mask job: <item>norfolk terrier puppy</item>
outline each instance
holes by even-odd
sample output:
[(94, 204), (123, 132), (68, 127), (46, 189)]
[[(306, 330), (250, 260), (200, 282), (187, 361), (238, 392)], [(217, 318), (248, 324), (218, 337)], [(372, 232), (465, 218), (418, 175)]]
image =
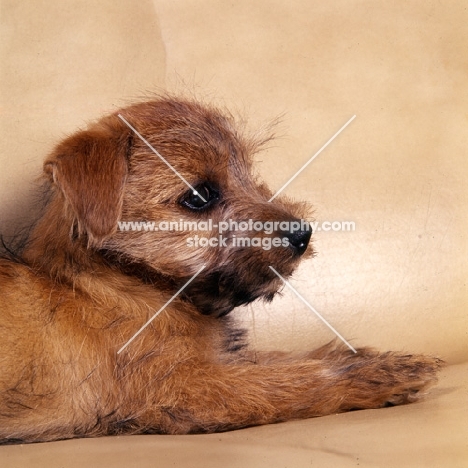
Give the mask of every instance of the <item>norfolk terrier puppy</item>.
[[(44, 176), (50, 188), (43, 216), (36, 223), (22, 251), (5, 253), (0, 260), (0, 439), (3, 443), (48, 441), (67, 438), (142, 433), (183, 434), (222, 431), (301, 418), (315, 417), (355, 409), (375, 408), (412, 402), (435, 378), (442, 361), (432, 357), (359, 349), (355, 352), (334, 343), (308, 353), (250, 352), (244, 332), (236, 328), (227, 313), (257, 299), (271, 300), (284, 283), (278, 275), (288, 279), (302, 258), (311, 254), (309, 225), (299, 224), (306, 216), (304, 205), (273, 197), (269, 189), (252, 175), (252, 156), (263, 143), (242, 135), (231, 118), (216, 109), (186, 100), (162, 98), (126, 107), (62, 141), (44, 163)], [(162, 222), (205, 226), (204, 236), (185, 229), (120, 230), (119, 226), (135, 223)], [(237, 221), (246, 224), (270, 223), (271, 230), (244, 230), (244, 243), (235, 242)], [(296, 229), (283, 228), (294, 224)]]

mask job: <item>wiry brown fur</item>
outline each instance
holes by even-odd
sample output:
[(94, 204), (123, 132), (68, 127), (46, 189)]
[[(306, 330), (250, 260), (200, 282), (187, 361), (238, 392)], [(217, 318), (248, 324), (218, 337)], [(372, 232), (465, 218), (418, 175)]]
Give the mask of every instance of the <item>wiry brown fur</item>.
[[(31, 442), (126, 433), (166, 433), (177, 434), (220, 431), (363, 408), (374, 408), (411, 401), (434, 380), (441, 361), (430, 357), (361, 350), (356, 354), (334, 343), (311, 353), (255, 353), (245, 350), (242, 331), (236, 330), (225, 315), (235, 307), (260, 298), (271, 299), (282, 283), (267, 266), (271, 265), (285, 277), (291, 276), (303, 252), (292, 244), (279, 248), (192, 248), (186, 242), (193, 232), (119, 232), (117, 220), (258, 220), (262, 221), (295, 220), (304, 216), (304, 206), (280, 199), (268, 204), (271, 192), (251, 175), (251, 157), (259, 145), (236, 132), (232, 119), (211, 108), (189, 101), (163, 98), (122, 109), (120, 113), (194, 186), (206, 182), (216, 189), (218, 197), (208, 209), (195, 212), (180, 203), (190, 190), (115, 114), (62, 141), (45, 163), (44, 170), (53, 190), (45, 213), (36, 226), (19, 261), (0, 259), (0, 440), (5, 443), (17, 441)], [(207, 268), (121, 354), (116, 353), (133, 335), (204, 264)]]

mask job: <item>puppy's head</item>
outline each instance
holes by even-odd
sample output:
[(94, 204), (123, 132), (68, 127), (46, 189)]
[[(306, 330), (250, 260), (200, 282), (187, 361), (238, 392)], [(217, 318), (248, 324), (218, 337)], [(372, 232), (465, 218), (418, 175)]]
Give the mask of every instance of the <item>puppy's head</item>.
[(184, 291), (184, 298), (192, 302), (202, 313), (224, 315), (235, 307), (260, 298), (271, 299), (281, 285), (281, 281), (269, 266), (285, 277), (290, 276), (307, 249), (311, 233), (309, 225), (302, 220), (306, 214), (306, 206), (279, 199), (269, 202), (273, 193), (252, 175), (252, 156), (259, 148), (260, 143), (239, 134), (231, 118), (212, 108), (193, 102), (169, 99), (161, 99), (128, 107), (64, 141), (45, 163), (45, 170), (58, 190), (68, 213), (72, 213), (75, 242), (83, 242), (128, 272), (155, 282), (159, 277), (179, 288), (205, 267)]

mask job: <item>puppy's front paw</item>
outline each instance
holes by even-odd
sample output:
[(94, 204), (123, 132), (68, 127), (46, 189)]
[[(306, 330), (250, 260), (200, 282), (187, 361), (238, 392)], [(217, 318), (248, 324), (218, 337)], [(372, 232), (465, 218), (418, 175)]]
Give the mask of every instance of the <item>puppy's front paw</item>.
[(372, 350), (363, 349), (354, 355), (348, 355), (345, 366), (341, 368), (349, 390), (346, 400), (347, 409), (374, 408), (397, 405), (413, 402), (420, 397), (422, 391), (437, 382), (437, 374), (443, 365), (443, 361), (432, 356), (402, 354), (391, 352), (381, 354)]

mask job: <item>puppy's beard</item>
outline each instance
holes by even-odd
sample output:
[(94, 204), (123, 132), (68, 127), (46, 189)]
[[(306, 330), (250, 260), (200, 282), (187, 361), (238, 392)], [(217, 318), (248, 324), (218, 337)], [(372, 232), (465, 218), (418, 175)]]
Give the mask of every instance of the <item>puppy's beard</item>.
[(266, 265), (262, 270), (244, 275), (239, 271), (232, 271), (232, 269), (221, 269), (203, 274), (199, 275), (184, 291), (182, 296), (184, 300), (191, 302), (198, 310), (201, 313), (205, 315), (213, 315), (219, 317), (226, 315), (236, 307), (248, 304), (258, 299), (262, 299), (266, 301), (270, 302), (282, 286), (281, 282), (271, 271)]

